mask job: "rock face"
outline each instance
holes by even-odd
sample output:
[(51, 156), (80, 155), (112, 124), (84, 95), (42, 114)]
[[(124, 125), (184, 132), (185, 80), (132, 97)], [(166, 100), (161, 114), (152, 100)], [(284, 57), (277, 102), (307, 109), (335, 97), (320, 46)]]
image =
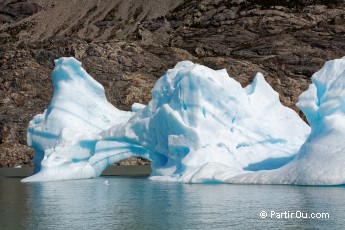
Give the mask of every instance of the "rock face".
[(128, 0), (105, 1), (87, 0), (82, 2), (62, 0), (29, 0), (25, 1), (5, 0), (0, 3), (0, 166), (7, 167), (18, 165), (32, 165), (33, 151), (26, 146), (26, 131), (29, 120), (37, 113), (42, 113), (52, 96), (51, 73), (53, 69), (53, 60), (62, 56), (73, 56), (82, 61), (86, 70), (105, 87), (108, 100), (120, 109), (129, 110), (133, 102), (147, 103), (151, 98), (151, 90), (155, 82), (168, 68), (172, 68), (178, 61), (189, 60), (217, 69), (226, 68), (229, 74), (245, 86), (250, 82), (256, 72), (262, 72), (274, 89), (280, 93), (280, 101), (298, 111), (295, 104), (300, 93), (307, 89), (311, 75), (323, 65), (326, 60), (342, 57), (345, 53), (345, 4), (343, 0), (294, 0), (265, 1), (225, 0), (162, 0), (158, 1), (140, 0)]

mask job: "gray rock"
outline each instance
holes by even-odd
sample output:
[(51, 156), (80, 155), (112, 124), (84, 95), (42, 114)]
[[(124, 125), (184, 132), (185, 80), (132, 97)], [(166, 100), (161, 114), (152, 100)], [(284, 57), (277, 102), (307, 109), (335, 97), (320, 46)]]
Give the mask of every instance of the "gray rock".
[[(262, 72), (266, 79), (279, 94), (282, 102), (299, 112), (295, 105), (299, 94), (307, 88), (312, 74), (322, 66), (326, 60), (345, 56), (345, 3), (341, 1), (306, 1), (298, 0), (294, 7), (287, 1), (204, 0), (200, 1), (167, 0), (155, 1), (140, 0), (136, 1), (105, 1), (85, 0), (84, 4), (63, 0), (52, 3), (48, 0), (37, 1), (33, 0), (21, 1), (5, 0), (0, 3), (0, 167), (12, 167), (19, 164), (25, 166), (32, 165), (33, 150), (26, 146), (26, 130), (29, 122), (35, 114), (40, 113), (48, 106), (52, 95), (51, 74), (54, 67), (53, 59), (63, 56), (73, 56), (82, 61), (85, 69), (105, 87), (108, 100), (120, 109), (129, 110), (132, 103), (137, 102), (145, 104), (149, 102), (152, 88), (156, 80), (180, 60), (189, 60), (218, 69), (224, 68), (244, 86), (250, 83), (256, 72)], [(131, 159), (120, 164), (142, 164), (142, 159)]]

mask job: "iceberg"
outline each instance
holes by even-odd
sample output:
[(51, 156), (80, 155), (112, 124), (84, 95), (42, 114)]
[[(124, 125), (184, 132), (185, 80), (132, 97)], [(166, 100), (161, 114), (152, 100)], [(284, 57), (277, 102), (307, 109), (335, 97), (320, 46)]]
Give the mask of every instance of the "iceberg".
[(104, 139), (129, 143), (142, 146), (149, 151), (149, 159), (153, 161), (151, 179), (160, 180), (186, 181), (187, 176), (209, 163), (226, 165), (230, 169), (228, 171), (237, 174), (245, 170), (266, 170), (280, 167), (290, 161), (308, 137), (310, 130), (309, 126), (292, 110), (282, 105), (279, 100), (279, 96), (265, 81), (261, 73), (256, 75), (252, 84), (244, 88), (227, 74), (225, 70), (216, 71), (206, 67), (187, 61), (182, 61), (157, 81), (152, 91), (152, 100), (146, 107), (138, 111), (127, 123), (114, 126), (100, 134)]
[[(307, 140), (302, 146), (297, 155), (293, 160), (284, 166), (275, 170), (269, 170), (252, 173), (245, 173), (241, 175), (224, 175), (226, 168), (223, 172), (223, 178), (218, 178), (224, 182), (233, 183), (249, 183), (272, 184), (287, 184), (310, 185), (341, 185), (345, 184), (345, 89), (345, 58), (327, 61), (322, 69), (315, 73), (312, 77), (312, 83), (307, 91), (301, 94), (297, 106), (302, 110), (311, 126), (311, 133)], [(201, 174), (196, 176), (201, 180), (206, 179)]]
[(27, 136), (28, 145), (34, 147), (34, 161), (36, 174), (22, 181), (34, 180), (75, 179), (95, 176), (93, 169), (89, 166), (87, 162), (94, 153), (94, 145), (100, 137), (99, 133), (117, 123), (127, 122), (134, 113), (121, 111), (116, 108), (107, 101), (105, 95), (103, 86), (96, 81), (81, 67), (81, 63), (73, 58), (61, 58), (55, 61), (55, 67), (52, 76), (54, 91), (51, 103), (43, 114), (38, 114), (30, 121)]
[[(274, 91), (264, 79), (261, 73), (257, 74), (251, 84), (244, 88), (223, 70), (215, 70), (187, 61), (180, 62), (157, 81), (152, 91), (152, 99), (147, 106), (136, 103), (132, 106), (132, 112), (119, 111), (106, 100), (103, 87), (88, 75), (75, 58), (61, 58), (56, 60), (53, 75), (54, 94), (50, 105), (43, 114), (36, 115), (29, 125), (28, 134), (28, 143), (35, 151), (36, 174), (23, 180), (23, 182), (90, 178), (99, 176), (105, 168), (114, 163), (130, 157), (142, 157), (152, 161), (152, 173), (149, 179), (177, 181), (192, 183), (221, 182), (238, 183), (263, 183), (264, 179), (252, 181), (262, 172), (279, 170), (294, 159), (303, 143), (305, 143), (310, 133), (310, 128), (294, 111), (280, 104), (278, 93)], [(306, 96), (304, 110), (312, 114), (307, 118), (313, 119), (311, 104), (311, 96)]]
[(99, 176), (105, 168), (114, 163), (130, 157), (142, 157), (152, 161), (152, 173), (149, 179), (176, 181), (188, 183), (208, 183), (212, 182), (235, 183), (321, 185), (334, 185), (345, 184), (345, 145), (343, 141), (345, 137), (345, 58), (328, 61), (323, 68), (314, 74), (309, 89), (300, 95), (297, 105), (306, 116), (311, 128), (292, 110), (282, 105), (279, 100), (279, 96), (266, 82), (262, 74), (258, 73), (251, 84), (244, 88), (223, 70), (215, 70), (187, 61), (180, 62), (157, 81), (152, 91), (152, 99), (148, 105), (133, 103), (132, 112), (119, 111), (106, 100), (103, 87), (88, 74), (75, 58), (61, 58), (56, 60), (53, 75), (54, 94), (51, 103), (44, 113), (35, 116), (28, 126), (28, 143), (35, 151), (36, 174), (22, 180), (23, 182), (61, 180), (91, 178)]

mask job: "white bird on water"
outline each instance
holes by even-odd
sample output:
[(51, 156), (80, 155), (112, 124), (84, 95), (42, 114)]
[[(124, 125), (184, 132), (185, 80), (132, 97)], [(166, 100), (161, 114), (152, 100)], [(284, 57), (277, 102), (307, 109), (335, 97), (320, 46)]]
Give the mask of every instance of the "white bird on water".
[(106, 180), (102, 183), (107, 186), (109, 185), (109, 184), (108, 180)]

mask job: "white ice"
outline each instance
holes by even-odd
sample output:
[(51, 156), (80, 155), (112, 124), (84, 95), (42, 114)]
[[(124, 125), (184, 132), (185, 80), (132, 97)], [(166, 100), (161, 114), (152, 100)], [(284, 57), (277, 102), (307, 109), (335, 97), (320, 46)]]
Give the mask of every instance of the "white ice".
[(229, 174), (221, 178), (222, 182), (235, 183), (285, 184), (314, 185), (338, 185), (345, 184), (345, 83), (345, 58), (327, 61), (323, 68), (317, 72), (312, 77), (312, 83), (307, 90), (299, 97), (299, 101), (297, 105), (305, 114), (311, 126), (312, 130), (310, 135), (299, 151), (295, 159), (288, 164), (278, 169), (245, 174), (234, 176)]
[(30, 123), (28, 131), (28, 144), (35, 149), (35, 161), (38, 173), (22, 181), (39, 181), (90, 178), (99, 176), (103, 170), (113, 163), (134, 156), (146, 158), (152, 161), (152, 170), (151, 179), (180, 181), (190, 183), (224, 182), (231, 183), (304, 184), (343, 184), (345, 176), (342, 153), (345, 146), (343, 130), (345, 105), (343, 99), (345, 60), (341, 59), (326, 63), (324, 68), (313, 76), (313, 83), (307, 91), (301, 95), (298, 105), (305, 114), (313, 130), (309, 137), (310, 127), (292, 110), (282, 105), (279, 100), (279, 96), (269, 85), (259, 72), (255, 77), (252, 84), (244, 88), (223, 70), (218, 71), (187, 61), (180, 62), (157, 81), (152, 91), (152, 99), (147, 106), (135, 103), (132, 107), (132, 112), (120, 111), (106, 101), (103, 87), (88, 75), (81, 67), (81, 63), (73, 58), (60, 58), (57, 62), (53, 74), (54, 95), (51, 104), (43, 114), (37, 115)]
[(33, 147), (35, 152), (34, 158), (34, 162), (36, 166), (35, 170), (40, 172), (31, 177), (25, 179), (22, 181), (74, 179), (92, 177), (96, 176), (93, 168), (89, 166), (88, 162), (90, 158), (94, 153), (94, 145), (100, 137), (99, 133), (115, 124), (128, 121), (132, 114), (131, 112), (120, 111), (110, 104), (106, 99), (103, 86), (96, 81), (81, 67), (81, 63), (73, 58), (61, 58), (55, 61), (55, 68), (52, 75), (54, 90), (53, 97), (51, 103), (43, 114), (38, 114), (30, 122), (27, 135), (28, 145)]

